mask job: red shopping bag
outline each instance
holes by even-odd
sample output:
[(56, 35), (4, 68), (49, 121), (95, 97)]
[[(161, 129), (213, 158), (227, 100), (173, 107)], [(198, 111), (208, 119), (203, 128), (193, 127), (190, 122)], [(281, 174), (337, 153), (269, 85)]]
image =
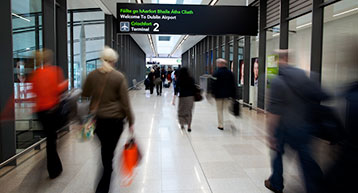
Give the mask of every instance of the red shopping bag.
[(122, 180), (124, 186), (128, 186), (132, 183), (134, 176), (134, 171), (135, 169), (139, 164), (142, 158), (142, 155), (136, 142), (134, 138), (131, 138), (125, 145), (122, 154), (121, 171), (123, 179)]

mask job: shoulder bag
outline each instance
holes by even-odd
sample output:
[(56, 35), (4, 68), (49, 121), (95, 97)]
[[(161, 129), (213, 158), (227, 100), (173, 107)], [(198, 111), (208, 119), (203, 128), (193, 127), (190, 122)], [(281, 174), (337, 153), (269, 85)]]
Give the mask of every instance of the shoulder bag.
[(104, 83), (101, 87), (99, 98), (94, 107), (90, 113), (87, 117), (81, 129), (80, 136), (81, 141), (88, 141), (92, 139), (93, 138), (96, 125), (96, 113), (98, 109), (100, 102), (101, 102), (105, 86), (109, 75), (107, 74), (106, 74), (104, 79)]

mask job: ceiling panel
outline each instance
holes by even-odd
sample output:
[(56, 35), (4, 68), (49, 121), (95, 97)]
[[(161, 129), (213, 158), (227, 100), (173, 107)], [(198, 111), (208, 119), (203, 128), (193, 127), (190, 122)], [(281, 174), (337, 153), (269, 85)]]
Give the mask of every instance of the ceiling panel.
[(93, 0), (67, 0), (67, 8), (70, 9), (80, 9), (93, 8), (97, 8), (99, 7), (95, 1)]
[(173, 57), (181, 57), (181, 55), (195, 45), (207, 36), (195, 35), (197, 36), (189, 36), (183, 44), (172, 56)]
[(237, 6), (241, 5), (242, 6), (246, 6), (247, 0), (219, 0), (217, 4), (215, 5), (233, 5)]
[(152, 49), (149, 42), (148, 36), (143, 34), (132, 34), (131, 36), (143, 51), (146, 53), (147, 57), (151, 57), (149, 56), (153, 55)]

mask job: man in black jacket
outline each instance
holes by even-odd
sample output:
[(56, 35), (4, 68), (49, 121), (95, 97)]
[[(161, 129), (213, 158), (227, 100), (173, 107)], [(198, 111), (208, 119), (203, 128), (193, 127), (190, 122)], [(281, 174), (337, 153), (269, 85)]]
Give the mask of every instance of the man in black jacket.
[(231, 98), (235, 98), (235, 85), (234, 76), (232, 72), (226, 67), (228, 62), (224, 59), (220, 58), (215, 61), (217, 62), (216, 63), (218, 68), (214, 74), (213, 77), (214, 77), (213, 94), (215, 95), (217, 107), (218, 119), (218, 129), (223, 131), (224, 127), (223, 123), (224, 121), (224, 111), (227, 107), (228, 101), (227, 99), (231, 97)]

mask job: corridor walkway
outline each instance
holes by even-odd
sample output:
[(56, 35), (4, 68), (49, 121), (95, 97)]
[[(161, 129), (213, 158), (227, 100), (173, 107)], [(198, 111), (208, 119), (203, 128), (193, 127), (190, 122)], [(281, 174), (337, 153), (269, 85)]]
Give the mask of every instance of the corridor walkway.
[[(130, 91), (131, 101), (135, 114), (135, 131), (137, 140), (142, 149), (144, 156), (133, 184), (129, 187), (120, 188), (120, 193), (264, 193), (268, 192), (263, 185), (263, 180), (270, 176), (270, 163), (269, 158), (270, 152), (265, 143), (265, 118), (264, 114), (244, 108), (241, 117), (237, 119), (231, 117), (225, 121), (225, 131), (217, 130), (216, 110), (214, 101), (203, 101), (195, 104), (192, 133), (180, 129), (177, 122), (176, 106), (171, 105), (172, 95), (172, 89), (163, 89), (163, 96), (149, 95), (145, 90)], [(58, 147), (64, 170), (61, 176), (53, 180), (48, 179), (46, 168), (45, 151), (41, 151), (7, 174), (0, 178), (0, 193), (20, 193), (25, 192), (38, 193), (93, 193), (98, 169), (101, 163), (99, 159), (99, 143), (95, 140), (83, 143), (79, 142), (77, 137), (78, 130), (73, 127), (69, 133), (60, 139)], [(285, 175), (286, 191), (302, 189), (294, 157), (290, 156), (289, 160), (285, 160)], [(127, 129), (121, 137), (120, 146), (121, 148), (127, 138)], [(118, 193), (118, 184), (113, 189)]]

